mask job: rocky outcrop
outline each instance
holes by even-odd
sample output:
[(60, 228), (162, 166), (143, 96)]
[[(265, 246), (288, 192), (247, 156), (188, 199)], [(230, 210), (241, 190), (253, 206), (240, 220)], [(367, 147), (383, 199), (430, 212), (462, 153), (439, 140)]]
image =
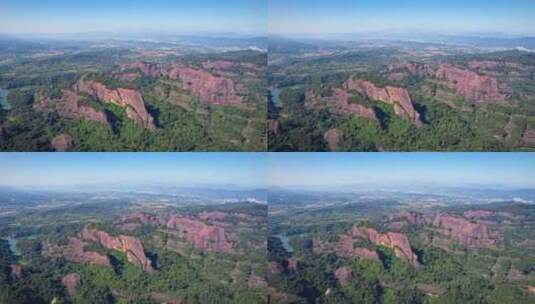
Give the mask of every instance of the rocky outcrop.
[[(166, 76), (174, 80), (180, 80), (182, 88), (195, 94), (202, 102), (221, 105), (238, 105), (243, 103), (243, 97), (238, 95), (237, 90), (237, 86), (234, 80), (224, 77), (215, 75), (207, 71), (190, 67), (179, 66), (175, 65), (167, 66), (142, 62), (123, 66), (123, 68), (130, 69), (134, 68), (138, 69), (147, 76), (156, 77)], [(222, 62), (216, 63), (212, 63), (208, 66), (223, 66)]]
[(62, 278), (62, 283), (65, 287), (67, 290), (68, 294), (72, 297), (76, 294), (77, 288), (80, 282), (80, 276), (76, 273), (70, 273)]
[(395, 256), (404, 260), (414, 266), (418, 266), (417, 256), (414, 253), (407, 238), (403, 233), (393, 232), (388, 232), (384, 234), (379, 233), (375, 229), (371, 228), (367, 228), (354, 226), (348, 235), (354, 238), (358, 238), (369, 241), (374, 244), (384, 246), (393, 249)]
[(89, 106), (79, 105), (77, 100), (78, 98), (76, 93), (70, 90), (63, 90), (61, 99), (53, 99), (41, 97), (33, 106), (33, 109), (39, 112), (57, 112), (60, 117), (71, 119), (83, 119), (107, 125), (109, 125), (106, 114)]
[(487, 69), (491, 70), (496, 68), (497, 66), (498, 68), (499, 63), (495, 61), (483, 60), (473, 60), (468, 63), (468, 67), (471, 69)]
[(51, 144), (56, 151), (60, 152), (64, 152), (69, 150), (72, 146), (73, 139), (70, 135), (66, 134), (61, 134), (56, 136), (52, 139)]
[(216, 61), (206, 61), (202, 62), (202, 67), (207, 70), (213, 69), (216, 70), (227, 70), (233, 67), (234, 65), (234, 63), (230, 61), (218, 60), (214, 60)]
[(338, 149), (338, 145), (340, 137), (340, 131), (337, 129), (331, 129), (327, 131), (326, 131), (324, 135), (324, 138), (327, 143), (328, 143), (329, 149), (331, 151), (335, 151)]
[(69, 237), (69, 243), (64, 253), (65, 259), (71, 262), (78, 263), (88, 263), (94, 265), (111, 266), (110, 260), (106, 255), (102, 255), (98, 253), (90, 251), (85, 251), (83, 243), (79, 238), (73, 237)]
[[(135, 221), (134, 222), (138, 221), (145, 225), (164, 227), (172, 231), (174, 235), (185, 240), (198, 250), (213, 252), (219, 252), (234, 253), (235, 244), (230, 238), (224, 227), (216, 224), (208, 224), (198, 219), (177, 215), (171, 215), (167, 217), (163, 217), (141, 213), (136, 213), (122, 218), (122, 224)], [(211, 217), (206, 212), (205, 216)]]
[(416, 212), (405, 210), (404, 210), (389, 216), (389, 220), (395, 222), (406, 222), (411, 225), (424, 225), (428, 223), (427, 219), (425, 218), (423, 214)]
[(357, 103), (350, 103), (349, 98), (350, 96), (347, 91), (339, 88), (334, 88), (332, 96), (324, 97), (317, 96), (310, 90), (305, 93), (305, 107), (316, 109), (327, 108), (332, 113), (339, 115), (353, 115), (376, 121), (377, 118), (374, 110)]
[(435, 218), (433, 222), (433, 226), (440, 228), (441, 233), (454, 238), (461, 244), (467, 247), (477, 247), (486, 248), (495, 246), (497, 239), (489, 233), (488, 227), (484, 224), (471, 222), (464, 218), (444, 213), (439, 213)]
[(394, 109), (395, 114), (410, 121), (417, 126), (421, 126), (422, 124), (419, 113), (415, 110), (410, 97), (406, 89), (390, 86), (382, 88), (376, 86), (370, 81), (349, 78), (345, 84), (345, 88), (349, 91), (354, 90), (371, 99), (381, 101), (392, 105)]
[(140, 267), (144, 270), (150, 272), (155, 271), (144, 252), (144, 248), (140, 240), (134, 237), (124, 235), (112, 236), (103, 231), (86, 228), (82, 231), (81, 235), (84, 240), (94, 242), (105, 248), (119, 251), (125, 253), (128, 261), (133, 264)]
[(353, 273), (350, 267), (344, 266), (346, 267), (341, 267), (336, 270), (335, 273), (334, 272), (336, 278), (342, 286), (344, 286), (348, 284), (352, 279), (353, 277)]
[(103, 102), (115, 104), (125, 109), (127, 117), (133, 120), (137, 123), (150, 130), (155, 130), (156, 128), (152, 116), (146, 111), (145, 104), (141, 95), (138, 91), (134, 90), (121, 88), (113, 89), (109, 89), (101, 83), (94, 81), (89, 81), (79, 80), (75, 86), (75, 91), (79, 93), (86, 93)]
[(208, 221), (221, 221), (227, 218), (228, 214), (228, 213), (218, 211), (214, 211), (210, 212), (202, 211), (198, 216), (201, 220)]
[(435, 71), (434, 76), (439, 79), (445, 80), (449, 87), (455, 90), (467, 100), (474, 102), (501, 102), (505, 101), (507, 97), (505, 93), (503, 93), (496, 79), (488, 76), (480, 75), (472, 71), (463, 69), (447, 64), (441, 64)]

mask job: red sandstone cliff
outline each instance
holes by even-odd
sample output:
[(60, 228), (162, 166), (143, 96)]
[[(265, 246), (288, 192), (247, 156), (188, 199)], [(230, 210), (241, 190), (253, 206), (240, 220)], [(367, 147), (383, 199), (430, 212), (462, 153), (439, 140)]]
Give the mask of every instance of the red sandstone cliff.
[(108, 103), (112, 103), (126, 109), (126, 113), (127, 117), (150, 130), (155, 130), (156, 126), (154, 125), (153, 118), (147, 111), (142, 97), (140, 93), (134, 90), (121, 88), (115, 89), (109, 89), (99, 82), (93, 81), (87, 81), (79, 80), (74, 88), (76, 92), (81, 92), (86, 93), (103, 102)]
[(443, 213), (439, 213), (435, 218), (433, 222), (434, 226), (441, 228), (441, 232), (456, 239), (461, 244), (467, 247), (481, 247), (486, 248), (495, 246), (496, 242), (496, 238), (490, 234), (487, 225), (480, 223), (473, 223), (461, 217), (456, 216)]
[(141, 267), (146, 271), (152, 272), (154, 270), (150, 262), (145, 255), (143, 246), (139, 239), (131, 236), (122, 235), (112, 236), (105, 232), (99, 230), (89, 229), (86, 227), (82, 232), (82, 238), (87, 241), (92, 241), (106, 248), (126, 253), (127, 259), (130, 263)]
[(446, 81), (447, 85), (451, 88), (454, 89), (466, 99), (475, 102), (483, 102), (487, 101), (501, 102), (505, 101), (506, 95), (501, 91), (497, 79), (487, 76), (480, 75), (472, 71), (463, 69), (447, 64), (441, 64), (436, 70), (434, 74), (435, 77)]
[(77, 288), (80, 282), (80, 277), (78, 274), (74, 273), (70, 273), (62, 278), (62, 283), (65, 287), (66, 288), (68, 293), (71, 297), (75, 295), (77, 290)]
[[(227, 105), (235, 105), (243, 103), (243, 97), (238, 95), (235, 81), (229, 78), (215, 75), (207, 71), (190, 67), (178, 66), (163, 66), (158, 64), (154, 64), (141, 62), (126, 65), (122, 67), (128, 69), (135, 68), (139, 69), (142, 73), (148, 76), (155, 77), (166, 76), (174, 80), (180, 80), (183, 89), (193, 93), (203, 102), (214, 104)], [(216, 63), (212, 63), (207, 65), (211, 68), (216, 67), (222, 67), (227, 65), (220, 62)]]
[[(180, 238), (185, 240), (197, 249), (204, 251), (234, 253), (234, 242), (230, 238), (224, 227), (217, 224), (208, 224), (198, 219), (176, 215), (172, 215), (168, 217), (162, 217), (141, 213), (136, 213), (122, 218), (122, 226), (126, 223), (138, 221), (145, 225), (149, 225), (165, 227), (173, 231)], [(217, 218), (221, 218), (222, 214), (204, 213), (200, 217), (213, 218), (214, 214)]]
[(395, 114), (408, 120), (417, 126), (421, 126), (423, 124), (421, 123), (419, 113), (415, 110), (407, 90), (398, 87), (388, 86), (382, 88), (375, 86), (371, 81), (356, 80), (350, 77), (345, 84), (345, 88), (349, 91), (354, 90), (371, 99), (381, 101), (393, 105)]

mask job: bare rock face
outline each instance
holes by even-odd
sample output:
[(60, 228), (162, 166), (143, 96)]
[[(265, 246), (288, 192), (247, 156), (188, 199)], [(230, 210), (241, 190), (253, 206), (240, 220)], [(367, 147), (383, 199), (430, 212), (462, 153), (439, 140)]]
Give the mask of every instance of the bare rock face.
[(404, 221), (410, 224), (411, 225), (423, 225), (427, 224), (427, 219), (421, 214), (416, 212), (404, 210), (390, 216), (389, 219), (391, 221)]
[(33, 109), (39, 112), (57, 112), (60, 117), (71, 119), (84, 119), (107, 125), (110, 125), (104, 112), (100, 111), (88, 106), (79, 106), (77, 99), (77, 94), (70, 90), (62, 90), (62, 97), (58, 99), (41, 98), (33, 105)]
[[(235, 81), (229, 78), (215, 75), (207, 71), (190, 67), (178, 66), (163, 66), (158, 64), (154, 64), (141, 62), (123, 66), (123, 68), (137, 68), (145, 75), (153, 77), (157, 77), (166, 76), (174, 80), (180, 80), (182, 84), (182, 88), (193, 93), (203, 102), (212, 104), (227, 105), (238, 105), (243, 103), (243, 97), (238, 95)], [(229, 63), (224, 63), (219, 60), (214, 62), (205, 62), (204, 64), (208, 69), (229, 68)]]
[(421, 63), (406, 61), (407, 62), (403, 62), (393, 65), (390, 66), (389, 69), (390, 72), (398, 73), (402, 73), (406, 72), (413, 75), (424, 75), (428, 73), (429, 69), (430, 68), (426, 65)]
[(349, 98), (350, 96), (346, 90), (335, 87), (333, 96), (329, 97), (322, 97), (316, 96), (312, 91), (307, 91), (305, 95), (305, 106), (308, 108), (318, 109), (326, 107), (330, 112), (339, 115), (354, 115), (358, 117), (362, 117), (370, 120), (377, 121), (376, 115), (373, 109), (354, 103), (349, 103)]
[(417, 126), (421, 126), (422, 123), (420, 119), (419, 113), (415, 110), (407, 90), (398, 87), (388, 86), (383, 88), (379, 88), (369, 81), (356, 80), (350, 77), (345, 84), (346, 90), (355, 90), (367, 97), (374, 100), (378, 100), (393, 105), (395, 114), (410, 121)]
[(480, 223), (473, 223), (461, 217), (456, 216), (443, 213), (439, 213), (435, 218), (433, 222), (434, 226), (441, 228), (441, 232), (446, 235), (455, 238), (461, 244), (467, 247), (477, 247), (486, 248), (495, 246), (496, 242), (496, 238), (490, 234), (487, 225)]
[(80, 276), (76, 273), (70, 273), (62, 278), (62, 284), (64, 285), (67, 290), (68, 294), (72, 297), (76, 294), (77, 288), (80, 282)]
[(346, 267), (341, 267), (336, 270), (335, 272), (335, 276), (341, 285), (344, 286), (348, 284), (351, 280), (353, 277), (353, 273), (350, 267), (344, 266)]
[(221, 221), (227, 218), (228, 214), (228, 213), (218, 211), (214, 211), (210, 212), (203, 211), (203, 212), (198, 215), (198, 216), (201, 220), (208, 221)]
[(85, 240), (94, 242), (106, 248), (126, 253), (127, 259), (132, 264), (139, 266), (144, 270), (150, 272), (154, 271), (154, 269), (145, 255), (143, 246), (140, 240), (134, 237), (124, 235), (112, 236), (105, 232), (99, 230), (89, 229), (86, 227), (82, 232), (82, 238)]
[(495, 61), (483, 60), (473, 60), (468, 63), (469, 68), (472, 69), (495, 69), (499, 64), (499, 63)]
[(367, 240), (374, 244), (384, 246), (393, 249), (395, 256), (404, 260), (414, 266), (418, 266), (417, 257), (412, 250), (409, 242), (406, 236), (402, 233), (392, 232), (388, 232), (384, 234), (379, 233), (375, 229), (371, 228), (367, 228), (354, 226), (351, 231), (349, 235), (354, 238), (360, 238), (364, 240)]
[(66, 260), (76, 263), (88, 263), (94, 265), (111, 266), (111, 264), (108, 257), (95, 252), (87, 251), (84, 250), (84, 246), (81, 240), (75, 237), (69, 237), (69, 244), (66, 249), (64, 253)]
[(330, 151), (335, 151), (337, 150), (340, 136), (340, 131), (337, 129), (331, 129), (327, 131), (326, 131), (324, 135), (324, 139), (327, 141)]
[(234, 243), (229, 240), (224, 228), (219, 226), (206, 224), (201, 221), (184, 217), (176, 216), (171, 216), (166, 224), (166, 227), (177, 231), (180, 238), (182, 238), (186, 240), (199, 250), (206, 251), (234, 253)]
[(51, 143), (55, 150), (61, 152), (68, 151), (72, 146), (73, 139), (70, 135), (66, 134), (61, 134), (53, 138)]
[(456, 91), (463, 96), (466, 100), (474, 102), (501, 102), (505, 101), (507, 96), (502, 92), (496, 79), (488, 76), (484, 76), (469, 70), (462, 69), (448, 64), (441, 64), (435, 72), (435, 77), (441, 79), (445, 80), (448, 86)]
[[(171, 230), (180, 238), (185, 240), (197, 249), (202, 251), (234, 253), (235, 244), (230, 238), (224, 227), (220, 225), (214, 224), (209, 225), (201, 220), (194, 218), (186, 217), (178, 215), (171, 215), (167, 217), (162, 217), (141, 213), (136, 213), (122, 218), (122, 225), (126, 222), (138, 221), (145, 225), (164, 227)], [(209, 213), (205, 213), (200, 215), (206, 219), (213, 218), (214, 215), (217, 218), (221, 218), (222, 214)]]
[(137, 123), (150, 130), (154, 130), (157, 128), (154, 124), (153, 118), (147, 111), (142, 97), (139, 92), (134, 90), (121, 88), (115, 89), (109, 89), (99, 82), (93, 81), (86, 81), (80, 80), (75, 86), (76, 92), (84, 92), (106, 103), (112, 103), (126, 109), (126, 113), (127, 117), (133, 120)]

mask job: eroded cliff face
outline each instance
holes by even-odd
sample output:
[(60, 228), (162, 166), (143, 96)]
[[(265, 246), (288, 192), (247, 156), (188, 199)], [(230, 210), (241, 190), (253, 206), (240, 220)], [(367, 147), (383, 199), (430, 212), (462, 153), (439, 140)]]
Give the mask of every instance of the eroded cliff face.
[(86, 93), (103, 102), (115, 104), (125, 109), (127, 117), (133, 120), (137, 123), (150, 130), (155, 130), (156, 128), (152, 117), (146, 110), (144, 101), (140, 93), (135, 90), (121, 88), (115, 89), (109, 89), (101, 83), (94, 81), (89, 81), (79, 80), (74, 87), (76, 93)]
[(405, 261), (414, 266), (419, 266), (417, 258), (413, 251), (407, 238), (403, 233), (393, 232), (389, 232), (382, 234), (372, 228), (352, 226), (354, 227), (347, 233), (340, 235), (339, 241), (334, 244), (323, 242), (318, 238), (313, 239), (313, 249), (315, 253), (333, 252), (339, 256), (348, 257), (358, 257), (369, 260), (380, 262), (379, 254), (373, 249), (364, 247), (368, 242), (374, 245), (384, 246), (393, 249), (395, 256)]
[(63, 90), (61, 99), (55, 99), (45, 98), (38, 95), (37, 102), (33, 105), (33, 109), (39, 112), (57, 112), (60, 117), (71, 119), (84, 119), (107, 125), (109, 125), (106, 114), (103, 112), (88, 106), (79, 105), (77, 99), (77, 93), (70, 90)]
[(353, 103), (349, 103), (349, 98), (350, 96), (347, 91), (339, 88), (333, 88), (334, 93), (333, 96), (325, 97), (318, 96), (310, 90), (305, 93), (305, 107), (315, 109), (327, 108), (332, 113), (339, 115), (354, 115), (358, 117), (362, 117), (370, 120), (377, 121), (377, 118), (374, 110), (359, 104)]
[(88, 263), (93, 265), (110, 266), (112, 265), (108, 257), (99, 253), (90, 251), (84, 251), (84, 245), (82, 240), (76, 237), (70, 237), (68, 246), (60, 251), (61, 255), (62, 253), (68, 261), (76, 263)]
[(474, 102), (502, 102), (506, 100), (507, 96), (501, 89), (497, 80), (491, 77), (482, 75), (472, 71), (456, 67), (449, 64), (441, 64), (435, 71), (434, 76), (439, 79), (446, 81), (447, 85), (451, 88), (455, 90), (467, 100)]
[(371, 99), (380, 101), (393, 105), (395, 114), (410, 121), (412, 123), (417, 126), (421, 126), (422, 124), (419, 113), (415, 110), (411, 99), (407, 90), (399, 87), (387, 86), (383, 88), (378, 87), (370, 81), (356, 79), (356, 80), (350, 77), (346, 82), (344, 86), (349, 91), (354, 90)]
[(83, 240), (94, 242), (105, 248), (119, 251), (125, 253), (129, 262), (140, 267), (144, 270), (150, 272), (155, 271), (151, 264), (150, 260), (148, 260), (144, 252), (144, 248), (140, 240), (134, 237), (124, 235), (112, 236), (103, 231), (92, 229), (86, 227), (81, 234)]
[(67, 290), (68, 294), (72, 297), (76, 294), (78, 285), (80, 284), (80, 276), (76, 273), (71, 273), (64, 276), (61, 281)]
[(443, 234), (454, 238), (461, 244), (467, 247), (476, 247), (485, 248), (494, 247), (496, 244), (497, 238), (489, 232), (487, 225), (480, 223), (475, 223), (461, 217), (444, 213), (439, 213), (435, 218), (433, 222), (433, 226), (440, 228), (440, 232)]
[[(159, 77), (166, 76), (173, 80), (180, 80), (182, 88), (192, 93), (199, 98), (202, 102), (221, 105), (238, 105), (243, 103), (243, 97), (238, 94), (237, 89), (237, 85), (233, 79), (212, 74), (210, 71), (195, 68), (175, 65), (164, 66), (159, 64), (147, 63), (142, 62), (125, 65), (123, 68), (130, 69), (139, 69), (145, 75), (152, 77)], [(215, 69), (217, 70), (226, 69), (231, 67), (226, 62), (205, 62), (206, 69), (211, 70)]]
[(415, 255), (405, 234), (396, 232), (389, 232), (382, 234), (372, 228), (358, 227), (354, 226), (349, 234), (354, 238), (360, 238), (364, 240), (367, 240), (374, 244), (384, 246), (393, 249), (395, 256), (404, 260), (414, 266), (418, 266), (417, 256)]
[[(145, 225), (164, 227), (170, 230), (174, 236), (184, 240), (190, 244), (195, 248), (202, 251), (213, 252), (218, 252), (235, 253), (235, 244), (223, 226), (216, 223), (208, 224), (197, 218), (188, 217), (177, 215), (171, 215), (167, 217), (162, 217), (141, 213), (137, 213), (124, 217), (121, 221), (120, 225), (131, 223), (139, 222)], [(221, 213), (203, 213), (199, 217), (209, 220), (217, 219), (221, 220), (228, 216)]]
[(137, 91), (123, 88), (113, 89), (109, 89), (99, 82), (80, 80), (69, 90), (63, 90), (61, 99), (39, 98), (33, 106), (34, 110), (42, 112), (51, 111), (55, 111), (62, 117), (70, 119), (85, 119), (99, 123), (109, 125), (108, 118), (104, 112), (88, 106), (80, 105), (78, 101), (78, 93), (86, 93), (102, 102), (115, 104), (125, 109), (127, 117), (142, 126), (152, 131), (156, 129), (153, 118), (147, 111), (141, 94)]

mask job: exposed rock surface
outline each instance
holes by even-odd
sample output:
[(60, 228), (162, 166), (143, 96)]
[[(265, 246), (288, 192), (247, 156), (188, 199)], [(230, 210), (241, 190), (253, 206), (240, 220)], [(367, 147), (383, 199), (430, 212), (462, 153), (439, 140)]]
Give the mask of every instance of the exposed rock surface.
[(346, 267), (341, 267), (336, 270), (335, 272), (335, 276), (341, 285), (344, 286), (348, 284), (351, 280), (353, 277), (353, 273), (350, 267), (344, 266)]
[(443, 213), (439, 213), (435, 218), (433, 222), (434, 226), (441, 228), (441, 232), (446, 235), (455, 238), (461, 244), (467, 247), (493, 247), (496, 243), (496, 237), (490, 234), (487, 225), (480, 223), (473, 223), (461, 217), (456, 216)]
[(57, 151), (61, 152), (68, 151), (72, 146), (73, 139), (70, 135), (66, 134), (61, 134), (56, 136), (52, 139), (51, 144), (54, 148)]
[(123, 223), (127, 222), (138, 221), (143, 224), (148, 225), (164, 227), (173, 231), (174, 235), (185, 240), (197, 249), (204, 251), (219, 252), (233, 253), (235, 245), (231, 240), (224, 227), (219, 225), (210, 225), (198, 219), (177, 215), (171, 215), (167, 217), (163, 217), (142, 213), (136, 213), (122, 218)]
[(80, 282), (80, 276), (76, 273), (70, 273), (62, 278), (62, 283), (65, 287), (66, 288), (68, 293), (71, 297), (75, 295), (77, 290), (77, 288)]
[(79, 105), (77, 99), (77, 94), (70, 90), (63, 90), (61, 99), (39, 98), (37, 102), (33, 105), (33, 109), (40, 112), (57, 112), (60, 117), (71, 119), (84, 119), (107, 125), (109, 124), (105, 113), (88, 106)]
[(134, 237), (124, 235), (112, 236), (103, 231), (86, 228), (82, 232), (82, 238), (85, 240), (94, 242), (106, 248), (119, 251), (125, 253), (129, 262), (142, 268), (146, 271), (151, 272), (154, 270), (150, 262), (145, 255), (143, 246), (140, 240)]
[(234, 63), (230, 61), (220, 60), (217, 60), (213, 61), (205, 61), (202, 63), (202, 67), (205, 69), (210, 70), (208, 69), (222, 70), (226, 70), (232, 68), (234, 65)]
[(111, 266), (110, 260), (107, 256), (94, 252), (84, 250), (84, 246), (82, 240), (75, 237), (69, 237), (69, 244), (66, 249), (64, 255), (66, 259), (71, 262), (78, 263), (87, 263), (95, 265)]
[[(237, 90), (237, 86), (234, 80), (225, 77), (213, 75), (212, 73), (199, 69), (181, 66), (164, 66), (157, 64), (141, 62), (139, 63), (129, 64), (122, 67), (128, 69), (135, 68), (139, 69), (142, 73), (148, 76), (155, 77), (166, 76), (174, 80), (180, 80), (183, 89), (193, 93), (203, 102), (214, 104), (229, 105), (237, 105), (243, 103), (243, 97), (238, 95)], [(221, 66), (225, 64), (219, 63), (214, 64), (217, 66)], [(214, 66), (212, 62), (209, 66)]]
[(127, 117), (150, 130), (154, 130), (157, 128), (154, 124), (153, 117), (146, 111), (145, 104), (141, 95), (138, 91), (134, 90), (121, 88), (115, 89), (109, 89), (99, 82), (93, 81), (89, 81), (79, 80), (75, 86), (75, 91), (86, 93), (103, 102), (108, 103), (112, 103), (126, 109), (126, 113)]
[(372, 82), (349, 78), (345, 84), (345, 88), (350, 91), (355, 90), (367, 97), (374, 100), (378, 100), (393, 105), (395, 114), (408, 120), (412, 123), (418, 126), (422, 125), (419, 113), (415, 110), (410, 97), (406, 89), (390, 86), (382, 88), (375, 86)]
[(316, 96), (312, 91), (307, 91), (305, 95), (305, 106), (308, 108), (313, 108), (317, 109), (327, 107), (329, 111), (335, 114), (340, 115), (345, 115), (349, 114), (365, 118), (376, 121), (377, 119), (376, 115), (374, 110), (359, 104), (353, 103), (349, 103), (349, 95), (347, 91), (339, 88), (335, 88), (333, 96), (328, 97), (324, 97)]
[(371, 228), (367, 228), (354, 226), (351, 231), (349, 235), (355, 238), (360, 238), (365, 240), (369, 240), (373, 244), (387, 247), (393, 249), (395, 256), (404, 260), (414, 266), (418, 265), (417, 257), (412, 250), (409, 242), (407, 238), (403, 233), (393, 232), (388, 232), (384, 234), (379, 233), (375, 229)]
[(436, 70), (434, 76), (440, 79), (444, 79), (450, 88), (454, 89), (466, 99), (473, 102), (501, 102), (505, 101), (507, 96), (502, 92), (496, 79), (488, 76), (480, 75), (478, 73), (453, 66), (449, 64), (441, 64)]
[(340, 137), (340, 131), (337, 129), (331, 129), (327, 131), (326, 131), (324, 135), (324, 139), (327, 141), (330, 151), (335, 151), (338, 149), (338, 145)]
[(404, 210), (397, 213), (390, 216), (389, 215), (389, 220), (392, 221), (404, 221), (410, 224), (411, 225), (423, 225), (428, 223), (427, 219), (421, 213), (405, 210)]

